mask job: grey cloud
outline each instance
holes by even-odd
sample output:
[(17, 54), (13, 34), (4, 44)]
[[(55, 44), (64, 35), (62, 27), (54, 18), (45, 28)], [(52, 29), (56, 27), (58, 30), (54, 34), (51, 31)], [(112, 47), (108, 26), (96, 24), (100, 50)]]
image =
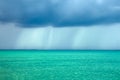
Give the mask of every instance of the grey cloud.
[(70, 26), (79, 25), (77, 26), (84, 25), (91, 25), (102, 24), (119, 23), (120, 21), (120, 0), (83, 0), (0, 0), (0, 21), (4, 23), (9, 22), (17, 23), (24, 26), (44, 25), (62, 26)]

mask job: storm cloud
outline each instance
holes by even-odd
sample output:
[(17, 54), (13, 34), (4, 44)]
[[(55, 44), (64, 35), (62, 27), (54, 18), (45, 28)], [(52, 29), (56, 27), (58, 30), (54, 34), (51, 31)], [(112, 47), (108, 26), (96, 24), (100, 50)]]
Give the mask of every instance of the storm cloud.
[(55, 26), (86, 26), (102, 24), (106, 24), (119, 23), (120, 21), (120, 0), (0, 0), (0, 22), (5, 23), (15, 23), (20, 25), (29, 27), (37, 25), (41, 26), (45, 25), (44, 26), (48, 25)]

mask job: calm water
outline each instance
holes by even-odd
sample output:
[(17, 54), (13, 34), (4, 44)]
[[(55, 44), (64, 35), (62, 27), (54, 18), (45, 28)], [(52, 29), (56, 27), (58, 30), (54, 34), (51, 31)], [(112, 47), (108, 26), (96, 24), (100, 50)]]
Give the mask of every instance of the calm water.
[(15, 50), (17, 51), (0, 51), (0, 80), (120, 80), (120, 51), (33, 51), (35, 50), (27, 51), (19, 51)]

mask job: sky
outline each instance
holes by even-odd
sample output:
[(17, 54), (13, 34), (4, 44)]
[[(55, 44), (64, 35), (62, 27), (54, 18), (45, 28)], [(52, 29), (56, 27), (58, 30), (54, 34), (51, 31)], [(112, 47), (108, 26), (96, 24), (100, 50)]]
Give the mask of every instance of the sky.
[(0, 49), (109, 49), (111, 50), (116, 49), (120, 49), (120, 36), (119, 38), (120, 30), (120, 0), (69, 0), (0, 0)]

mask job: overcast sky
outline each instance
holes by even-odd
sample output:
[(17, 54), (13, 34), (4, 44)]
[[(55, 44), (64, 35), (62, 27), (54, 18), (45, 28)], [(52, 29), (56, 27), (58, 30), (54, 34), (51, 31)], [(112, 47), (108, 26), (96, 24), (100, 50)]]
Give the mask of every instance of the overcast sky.
[(120, 30), (120, 0), (68, 0), (0, 0), (0, 49), (120, 49), (120, 36), (119, 38)]

